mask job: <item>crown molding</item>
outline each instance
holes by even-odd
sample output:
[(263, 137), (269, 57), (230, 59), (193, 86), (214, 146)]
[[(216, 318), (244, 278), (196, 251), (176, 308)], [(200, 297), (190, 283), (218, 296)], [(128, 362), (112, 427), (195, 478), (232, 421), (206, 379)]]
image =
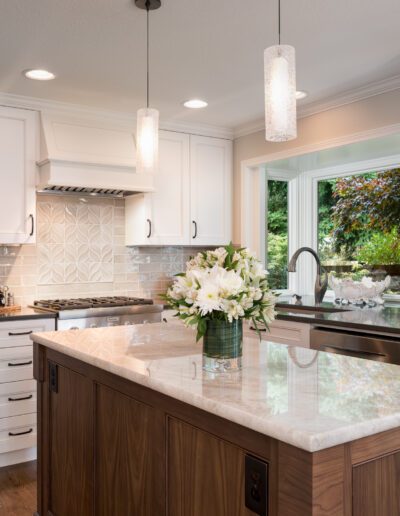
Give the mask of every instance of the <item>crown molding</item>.
[[(102, 122), (107, 121), (112, 124), (124, 127), (129, 127), (135, 130), (136, 126), (136, 113), (106, 110), (88, 106), (44, 99), (0, 92), (0, 105), (56, 114), (81, 119), (87, 121)], [(160, 120), (160, 129), (205, 136), (210, 136), (229, 140), (233, 139), (233, 129), (205, 124), (193, 124), (176, 121), (166, 121)]]
[[(375, 82), (353, 89), (320, 101), (316, 101), (303, 105), (298, 105), (297, 109), (298, 119), (304, 118), (326, 111), (346, 105), (375, 96), (390, 92), (395, 90), (400, 89), (400, 74), (390, 78)], [(260, 119), (241, 125), (234, 129), (234, 139), (264, 130), (265, 126), (264, 119)]]

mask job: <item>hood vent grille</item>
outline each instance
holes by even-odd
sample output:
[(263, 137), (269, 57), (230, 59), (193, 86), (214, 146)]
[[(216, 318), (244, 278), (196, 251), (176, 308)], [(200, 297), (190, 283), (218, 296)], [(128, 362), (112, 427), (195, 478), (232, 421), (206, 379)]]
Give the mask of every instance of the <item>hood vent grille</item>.
[(47, 194), (72, 195), (92, 196), (111, 197), (123, 198), (123, 197), (134, 194), (136, 192), (117, 189), (95, 188), (86, 187), (58, 186), (44, 186), (42, 189), (38, 190), (38, 193)]

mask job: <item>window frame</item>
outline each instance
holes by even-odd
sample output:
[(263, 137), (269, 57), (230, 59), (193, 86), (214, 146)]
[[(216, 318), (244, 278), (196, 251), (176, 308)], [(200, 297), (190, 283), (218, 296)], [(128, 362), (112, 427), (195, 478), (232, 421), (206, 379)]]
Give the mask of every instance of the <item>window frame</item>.
[[(400, 167), (400, 154), (373, 159), (360, 161), (312, 170), (278, 170), (273, 167), (273, 160), (267, 163), (260, 163), (260, 158), (241, 163), (240, 186), (241, 190), (240, 205), (240, 235), (241, 245), (252, 248), (265, 265), (266, 211), (265, 198), (266, 188), (265, 181), (269, 179), (289, 181), (289, 242), (288, 249), (289, 259), (299, 247), (307, 246), (317, 249), (318, 241), (318, 180), (339, 177), (344, 177), (374, 171), (382, 171), (386, 169)], [(309, 256), (302, 255), (299, 259), (296, 273), (289, 274), (288, 289), (277, 291), (278, 294), (290, 295), (297, 293), (304, 295), (313, 295), (316, 271), (315, 261)], [(400, 294), (384, 294), (384, 300), (400, 302)], [(333, 300), (334, 296), (333, 291), (328, 290), (325, 300)]]

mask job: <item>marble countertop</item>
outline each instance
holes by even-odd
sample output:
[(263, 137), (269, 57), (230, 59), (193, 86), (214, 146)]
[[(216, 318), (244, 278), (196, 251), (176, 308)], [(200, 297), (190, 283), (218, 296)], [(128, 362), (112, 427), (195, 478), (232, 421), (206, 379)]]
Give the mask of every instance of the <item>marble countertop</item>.
[(264, 434), (312, 452), (400, 426), (400, 366), (288, 346), (259, 340), (255, 337), (245, 337), (244, 342), (243, 368), (241, 372), (218, 376), (202, 371), (201, 343), (196, 344), (194, 332), (178, 323), (159, 323), (155, 324), (40, 333), (31, 336), (32, 340), (65, 354), (73, 357)]
[[(375, 333), (396, 333), (400, 334), (400, 303), (388, 302), (381, 306), (371, 307), (359, 307), (352, 305), (338, 305), (331, 303), (325, 302), (320, 305), (321, 309), (338, 308), (338, 312), (330, 313), (326, 311), (311, 313), (306, 311), (302, 312), (300, 310), (290, 311), (291, 307), (299, 309), (297, 305), (290, 304), (291, 298), (284, 296), (278, 298), (277, 306), (278, 316), (279, 319), (333, 326), (348, 328), (356, 330), (371, 331)], [(303, 296), (302, 301), (302, 307), (314, 308), (315, 304), (313, 296)]]
[(29, 307), (22, 307), (21, 310), (15, 311), (5, 314), (0, 314), (0, 323), (6, 321), (26, 320), (31, 319), (41, 319), (56, 318), (57, 314), (53, 312), (49, 312), (41, 310), (37, 310)]

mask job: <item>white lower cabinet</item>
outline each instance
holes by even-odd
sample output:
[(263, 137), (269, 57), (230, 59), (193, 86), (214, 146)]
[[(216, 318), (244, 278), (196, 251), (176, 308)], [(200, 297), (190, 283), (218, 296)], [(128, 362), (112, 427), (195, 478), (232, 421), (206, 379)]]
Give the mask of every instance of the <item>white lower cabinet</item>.
[[(301, 347), (310, 348), (310, 325), (306, 323), (299, 323), (299, 322), (276, 319), (269, 326), (269, 331), (261, 333), (263, 340)], [(248, 336), (257, 337), (257, 332), (253, 330), (247, 325), (245, 327), (245, 334)]]
[(176, 245), (209, 246), (229, 243), (232, 235), (231, 223), (232, 197), (232, 141), (215, 138), (197, 136), (167, 131), (160, 131), (159, 154), (159, 170), (155, 177), (155, 193), (137, 194), (126, 198), (126, 245)]
[(55, 319), (30, 319), (18, 321), (0, 321), (0, 467), (35, 459), (37, 434), (36, 419), (37, 395), (36, 382), (33, 378), (33, 345), (29, 337), (31, 333), (55, 330)]

